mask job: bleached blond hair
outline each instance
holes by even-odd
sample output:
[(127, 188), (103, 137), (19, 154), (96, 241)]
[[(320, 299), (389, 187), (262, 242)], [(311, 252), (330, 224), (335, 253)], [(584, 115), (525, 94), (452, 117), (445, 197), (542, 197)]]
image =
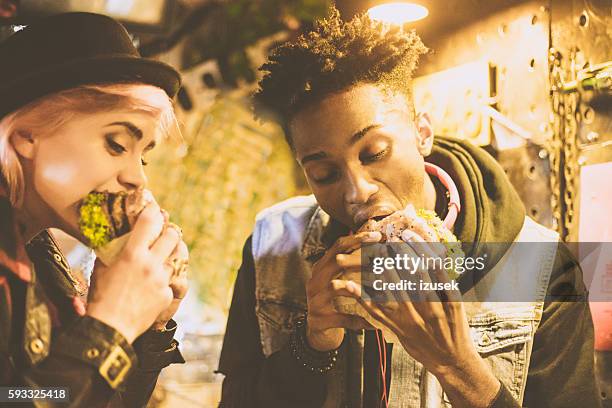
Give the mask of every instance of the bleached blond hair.
[(25, 132), (31, 135), (44, 136), (52, 133), (78, 115), (100, 113), (115, 110), (124, 110), (149, 114), (159, 121), (159, 128), (164, 138), (180, 139), (180, 133), (171, 100), (163, 89), (150, 85), (135, 83), (114, 83), (116, 84), (86, 85), (57, 92), (40, 98), (0, 118), (0, 183), (5, 184), (11, 204), (15, 207), (21, 207), (25, 188), (23, 170), (17, 154), (9, 139), (17, 132)]

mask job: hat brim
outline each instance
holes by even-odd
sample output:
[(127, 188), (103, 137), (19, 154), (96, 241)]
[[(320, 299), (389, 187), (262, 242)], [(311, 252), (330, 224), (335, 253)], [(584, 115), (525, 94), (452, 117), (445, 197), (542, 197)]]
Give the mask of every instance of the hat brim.
[(0, 117), (9, 113), (39, 98), (59, 91), (76, 87), (81, 85), (130, 82), (141, 83), (156, 86), (164, 90), (171, 98), (175, 96), (180, 87), (181, 81), (180, 74), (171, 66), (159, 61), (137, 57), (131, 57), (123, 55), (117, 56), (112, 56), (93, 57), (73, 60), (36, 71), (31, 71), (25, 76), (6, 81), (0, 87)]

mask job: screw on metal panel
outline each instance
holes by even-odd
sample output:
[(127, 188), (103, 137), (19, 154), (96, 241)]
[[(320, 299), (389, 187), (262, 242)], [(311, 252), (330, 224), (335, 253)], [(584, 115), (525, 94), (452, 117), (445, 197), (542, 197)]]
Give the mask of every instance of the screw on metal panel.
[(528, 177), (530, 178), (534, 178), (536, 173), (536, 168), (535, 164), (533, 164), (529, 167), (528, 172)]
[(583, 119), (584, 123), (589, 124), (593, 123), (593, 122), (595, 118), (595, 111), (590, 107), (588, 107), (584, 110), (583, 115)]
[(529, 62), (529, 66), (528, 70), (531, 72), (533, 72), (535, 69), (535, 58), (531, 58)]
[(587, 135), (586, 137), (587, 141), (592, 142), (596, 142), (599, 138), (599, 133), (594, 131), (590, 131)]
[(535, 119), (536, 115), (537, 106), (535, 104), (531, 104), (529, 108), (529, 116), (533, 119)]
[(588, 14), (586, 10), (583, 10), (581, 14), (578, 19), (578, 24), (579, 26), (584, 28), (588, 26), (589, 22), (589, 19)]

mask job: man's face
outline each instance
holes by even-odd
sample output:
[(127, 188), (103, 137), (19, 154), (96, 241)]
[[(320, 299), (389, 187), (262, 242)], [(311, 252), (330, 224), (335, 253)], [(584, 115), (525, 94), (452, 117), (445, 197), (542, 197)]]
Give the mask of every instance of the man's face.
[(433, 133), (426, 115), (420, 115), (412, 119), (406, 97), (400, 94), (391, 94), (374, 85), (368, 84), (359, 84), (345, 91), (332, 95), (315, 105), (297, 113), (289, 124), (296, 157), (319, 204), (331, 217), (341, 222), (355, 231), (370, 218), (381, 217), (402, 209), (410, 202), (417, 208), (426, 208), (424, 157), (430, 153), (433, 140)]

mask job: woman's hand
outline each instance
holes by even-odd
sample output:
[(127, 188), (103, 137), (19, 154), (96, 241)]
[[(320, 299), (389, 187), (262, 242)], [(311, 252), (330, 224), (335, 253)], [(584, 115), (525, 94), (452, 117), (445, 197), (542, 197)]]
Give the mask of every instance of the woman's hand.
[[(116, 262), (108, 268), (97, 261), (94, 269), (87, 307), (87, 314), (109, 325), (117, 330), (131, 343), (157, 320), (163, 312), (172, 307), (173, 297), (173, 288), (170, 287), (173, 270), (166, 265), (176, 251), (184, 251), (179, 247), (181, 232), (173, 226), (165, 228), (165, 218), (156, 202), (147, 205), (138, 217), (127, 243)], [(185, 290), (179, 286), (180, 282), (174, 280), (174, 291), (180, 295)]]
[(168, 308), (158, 315), (152, 327), (155, 330), (163, 330), (168, 322), (174, 315), (178, 309), (182, 300), (186, 296), (188, 289), (188, 272), (187, 263), (189, 256), (188, 248), (184, 241), (181, 241), (173, 255), (170, 257), (172, 260), (176, 259), (185, 263), (185, 266), (179, 269), (176, 274), (173, 274), (170, 283), (170, 288), (172, 289), (173, 299)]

